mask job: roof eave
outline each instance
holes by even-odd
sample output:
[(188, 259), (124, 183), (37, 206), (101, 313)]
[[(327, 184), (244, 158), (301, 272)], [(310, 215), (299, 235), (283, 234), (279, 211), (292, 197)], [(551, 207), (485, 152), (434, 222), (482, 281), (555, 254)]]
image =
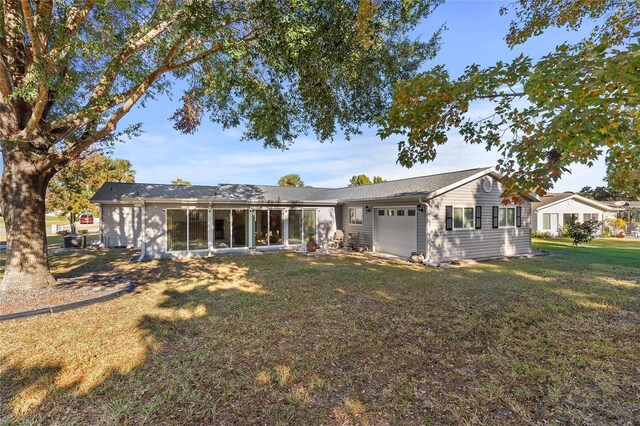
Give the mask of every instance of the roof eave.
[(351, 203), (356, 202), (360, 203), (373, 202), (384, 200), (403, 201), (414, 201), (426, 196), (426, 195), (430, 193), (418, 193), (410, 195), (393, 196), (395, 195), (376, 197), (359, 198), (349, 199), (341, 199), (337, 201), (337, 204)]
[(602, 210), (611, 211), (619, 211), (623, 209), (615, 208), (591, 199), (581, 196), (577, 194), (572, 194), (572, 195), (553, 202), (540, 207), (536, 207), (536, 210), (541, 210), (558, 204), (565, 201), (572, 199), (576, 199), (581, 202), (593, 206)]
[(315, 200), (271, 200), (249, 199), (210, 199), (188, 198), (155, 198), (133, 197), (124, 197), (119, 200), (96, 200), (91, 202), (98, 203), (130, 203), (134, 202), (157, 203), (169, 203), (173, 204), (180, 203), (200, 203), (223, 204), (231, 204), (235, 203), (240, 204), (254, 205), (261, 204), (272, 204), (321, 205), (333, 205), (337, 204), (337, 201), (331, 200), (313, 201)]

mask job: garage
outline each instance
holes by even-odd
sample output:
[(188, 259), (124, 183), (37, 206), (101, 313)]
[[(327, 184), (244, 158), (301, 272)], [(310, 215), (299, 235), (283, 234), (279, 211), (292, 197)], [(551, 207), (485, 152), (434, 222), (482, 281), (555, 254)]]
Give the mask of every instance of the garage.
[(417, 251), (417, 226), (416, 211), (415, 207), (395, 207), (391, 208), (374, 208), (374, 247), (375, 251), (407, 257), (413, 252)]

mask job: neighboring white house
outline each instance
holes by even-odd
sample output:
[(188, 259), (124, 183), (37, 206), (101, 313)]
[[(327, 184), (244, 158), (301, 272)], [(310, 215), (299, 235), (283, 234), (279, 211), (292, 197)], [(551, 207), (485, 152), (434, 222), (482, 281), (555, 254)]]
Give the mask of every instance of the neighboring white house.
[(585, 222), (591, 220), (596, 220), (601, 222), (607, 218), (615, 218), (617, 213), (620, 209), (601, 202), (590, 199), (571, 192), (565, 192), (563, 193), (550, 193), (542, 197), (540, 202), (532, 202), (533, 215), (532, 220), (532, 229), (541, 232), (547, 232), (554, 236), (560, 235), (564, 224), (570, 223), (572, 219), (578, 222)]
[(361, 186), (331, 189), (306, 187), (299, 188), (260, 185), (222, 184), (215, 186), (187, 186), (132, 183), (105, 183), (91, 200), (101, 206), (101, 240), (108, 246), (132, 245), (142, 250), (142, 257), (152, 258), (193, 256), (253, 249), (257, 250), (303, 246), (310, 234), (323, 246), (338, 229), (358, 236), (360, 242), (373, 250), (407, 257), (414, 251), (424, 252), (427, 260), (435, 262), (465, 258), (484, 258), (531, 253), (531, 202), (540, 199), (533, 195), (522, 195), (523, 202), (519, 205), (502, 205), (500, 176), (494, 169), (481, 168), (399, 180)]

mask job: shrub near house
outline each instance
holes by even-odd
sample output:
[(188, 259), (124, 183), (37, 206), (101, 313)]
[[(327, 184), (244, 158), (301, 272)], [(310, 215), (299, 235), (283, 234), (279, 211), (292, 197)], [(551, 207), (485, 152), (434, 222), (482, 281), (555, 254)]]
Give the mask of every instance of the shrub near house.
[(600, 222), (591, 220), (592, 221), (579, 222), (573, 221), (568, 225), (567, 232), (568, 236), (573, 239), (573, 244), (576, 245), (585, 244), (593, 240), (596, 235), (598, 231), (600, 226)]

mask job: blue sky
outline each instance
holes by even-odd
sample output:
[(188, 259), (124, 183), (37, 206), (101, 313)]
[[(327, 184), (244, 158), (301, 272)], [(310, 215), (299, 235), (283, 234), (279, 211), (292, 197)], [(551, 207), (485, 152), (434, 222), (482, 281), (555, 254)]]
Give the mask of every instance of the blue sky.
[[(142, 122), (144, 133), (141, 137), (116, 146), (114, 153), (116, 157), (129, 159), (133, 164), (138, 182), (167, 183), (177, 177), (188, 180), (195, 184), (240, 183), (275, 184), (280, 176), (290, 173), (299, 173), (305, 184), (320, 187), (345, 187), (353, 174), (379, 175), (388, 180), (469, 168), (495, 165), (498, 155), (494, 152), (487, 152), (484, 147), (465, 144), (457, 132), (452, 132), (448, 144), (439, 149), (437, 159), (433, 162), (407, 169), (396, 164), (398, 139), (390, 138), (382, 142), (376, 135), (376, 129), (364, 129), (362, 135), (352, 137), (350, 141), (337, 138), (331, 143), (320, 144), (312, 135), (300, 138), (288, 151), (265, 149), (259, 141), (240, 141), (241, 129), (224, 130), (220, 127), (205, 121), (195, 135), (183, 135), (173, 129), (169, 118), (179, 105), (161, 96), (158, 100), (148, 102), (145, 108), (135, 108), (120, 125)], [(466, 65), (473, 63), (489, 65), (498, 60), (508, 60), (523, 52), (537, 58), (564, 41), (576, 41), (579, 35), (565, 30), (552, 30), (510, 51), (503, 40), (508, 30), (509, 18), (499, 15), (499, 8), (506, 3), (497, 1), (450, 1), (438, 8), (434, 14), (416, 30), (427, 39), (442, 23), (449, 29), (444, 33), (442, 47), (436, 58), (424, 67), (444, 63), (453, 76), (460, 74)], [(605, 170), (604, 161), (599, 161), (591, 168), (576, 166), (556, 184), (555, 191), (579, 190), (584, 185), (596, 186), (603, 185)], [(479, 103), (474, 106), (474, 114), (481, 117), (487, 110), (487, 105)]]

